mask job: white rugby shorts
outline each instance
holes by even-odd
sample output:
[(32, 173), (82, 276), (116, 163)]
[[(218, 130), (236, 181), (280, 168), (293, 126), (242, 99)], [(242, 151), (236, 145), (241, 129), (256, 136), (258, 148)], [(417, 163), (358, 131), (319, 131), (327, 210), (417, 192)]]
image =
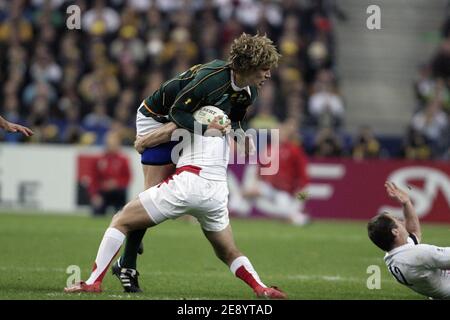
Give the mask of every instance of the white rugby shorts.
[(161, 127), (165, 124), (162, 123), (157, 121), (151, 117), (147, 117), (140, 112), (139, 110), (144, 104), (144, 102), (142, 102), (137, 111), (136, 118), (136, 132), (137, 136), (141, 136)]
[(200, 168), (192, 166), (184, 166), (177, 169), (176, 173), (158, 185), (150, 188), (139, 194), (140, 201), (154, 223), (158, 224), (168, 219), (175, 219), (183, 215), (188, 214), (197, 218), (203, 230), (217, 232), (226, 228), (229, 223), (229, 217), (227, 205), (228, 201), (228, 187), (226, 181), (209, 180), (199, 176), (198, 171)]

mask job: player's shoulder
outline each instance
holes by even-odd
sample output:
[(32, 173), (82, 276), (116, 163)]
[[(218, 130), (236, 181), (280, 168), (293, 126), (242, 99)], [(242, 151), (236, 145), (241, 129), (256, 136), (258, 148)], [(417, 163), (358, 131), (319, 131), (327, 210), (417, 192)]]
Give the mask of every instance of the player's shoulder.
[(231, 70), (230, 65), (228, 62), (221, 60), (213, 60), (213, 61), (206, 63), (202, 65), (201, 66), (198, 73), (198, 76), (202, 78), (206, 77), (210, 78), (219, 79), (219, 78), (225, 80), (230, 81), (231, 77)]
[(202, 65), (202, 68), (215, 69), (227, 68), (230, 69), (230, 63), (227, 61), (222, 60), (218, 59), (216, 59)]
[(418, 245), (414, 247), (416, 247), (421, 250), (426, 251), (432, 253), (441, 253), (449, 250), (449, 248), (436, 246), (437, 245), (425, 244), (421, 243)]
[(205, 90), (209, 92), (213, 91), (218, 88), (223, 88), (231, 83), (231, 69), (228, 63), (224, 61), (220, 60), (215, 60), (203, 65), (198, 72), (196, 78), (196, 82), (199, 86), (200, 90)]
[(409, 249), (410, 255), (411, 257), (415, 257), (417, 261), (418, 261), (422, 264), (426, 262), (427, 261), (432, 260), (436, 255), (440, 253), (440, 248), (433, 245), (421, 243), (417, 245), (411, 246), (410, 251)]

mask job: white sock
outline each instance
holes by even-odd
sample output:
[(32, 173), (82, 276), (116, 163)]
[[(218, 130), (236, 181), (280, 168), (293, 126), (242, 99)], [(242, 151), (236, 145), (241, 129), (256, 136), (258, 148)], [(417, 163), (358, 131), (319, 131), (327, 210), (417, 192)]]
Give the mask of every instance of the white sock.
[[(243, 280), (253, 288), (254, 288), (254, 284), (252, 280), (253, 279), (259, 285), (263, 287), (267, 287), (261, 280), (258, 275), (248, 258), (245, 256), (240, 256), (233, 261), (230, 266), (230, 269), (232, 273)], [(242, 271), (238, 274), (237, 272), (238, 270)], [(243, 267), (243, 269), (239, 268)]]
[(104, 276), (109, 265), (115, 256), (118, 252), (125, 238), (125, 234), (115, 228), (108, 228), (105, 233), (98, 250), (97, 256), (95, 260), (94, 268), (89, 278), (86, 282), (86, 284), (92, 284), (99, 281), (101, 282)]

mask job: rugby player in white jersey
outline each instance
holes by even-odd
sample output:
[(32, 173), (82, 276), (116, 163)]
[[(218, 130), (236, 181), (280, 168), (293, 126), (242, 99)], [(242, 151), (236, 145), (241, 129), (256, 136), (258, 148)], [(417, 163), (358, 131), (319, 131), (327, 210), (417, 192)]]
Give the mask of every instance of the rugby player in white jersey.
[(368, 234), (373, 243), (386, 252), (384, 259), (389, 270), (397, 281), (418, 293), (431, 298), (438, 299), (450, 299), (450, 247), (440, 247), (424, 244), (420, 244), (421, 238), (421, 230), (419, 221), (410, 198), (406, 192), (398, 187), (392, 182), (386, 182), (385, 185), (388, 195), (399, 202), (403, 207), (404, 221), (396, 218), (387, 213), (380, 214), (371, 219), (367, 226), (368, 230)]
[(176, 172), (161, 183), (139, 194), (138, 198), (131, 201), (114, 217), (104, 236), (99, 248), (92, 273), (87, 281), (78, 283), (64, 290), (69, 293), (78, 292), (101, 292), (101, 283), (108, 267), (112, 260), (119, 250), (127, 234), (134, 230), (152, 227), (161, 223), (168, 219), (175, 219), (186, 214), (192, 215), (197, 218), (206, 237), (210, 242), (218, 258), (228, 265), (231, 271), (250, 286), (258, 297), (263, 297), (273, 299), (282, 299), (287, 298), (286, 294), (276, 287), (268, 287), (263, 283), (247, 257), (243, 255), (235, 245), (229, 220), (227, 205), (228, 199), (228, 191), (226, 174), (229, 157), (229, 136), (221, 133), (215, 129), (209, 129), (217, 131), (214, 136), (205, 136), (184, 132), (188, 139), (183, 139), (184, 143), (182, 154), (177, 162)]

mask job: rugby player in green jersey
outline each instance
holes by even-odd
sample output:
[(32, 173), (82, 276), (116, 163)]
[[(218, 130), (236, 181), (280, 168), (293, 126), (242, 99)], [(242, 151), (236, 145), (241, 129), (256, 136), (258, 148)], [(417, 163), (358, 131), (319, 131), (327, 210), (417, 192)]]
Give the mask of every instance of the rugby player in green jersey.
[[(174, 172), (175, 166), (171, 158), (172, 148), (179, 142), (171, 141), (172, 132), (179, 127), (194, 132), (194, 122), (193, 113), (202, 106), (213, 105), (223, 110), (228, 116), (234, 129), (245, 127), (244, 120), (249, 106), (254, 102), (258, 95), (258, 91), (267, 79), (271, 78), (271, 69), (277, 66), (280, 55), (270, 39), (265, 36), (257, 35), (252, 36), (244, 33), (233, 41), (230, 52), (228, 61), (216, 60), (203, 64), (195, 65), (188, 70), (163, 83), (158, 90), (142, 102), (137, 111), (136, 125), (137, 135), (135, 147), (141, 155), (145, 184), (145, 189), (157, 185)], [(146, 229), (131, 232), (128, 236), (123, 254), (112, 267), (112, 271), (120, 280), (125, 292), (141, 292), (138, 282), (138, 273), (136, 269), (137, 254), (140, 249), (142, 239)], [(230, 124), (219, 124), (220, 119), (216, 118), (209, 125), (201, 125), (203, 135), (209, 129), (216, 129), (224, 133)]]

